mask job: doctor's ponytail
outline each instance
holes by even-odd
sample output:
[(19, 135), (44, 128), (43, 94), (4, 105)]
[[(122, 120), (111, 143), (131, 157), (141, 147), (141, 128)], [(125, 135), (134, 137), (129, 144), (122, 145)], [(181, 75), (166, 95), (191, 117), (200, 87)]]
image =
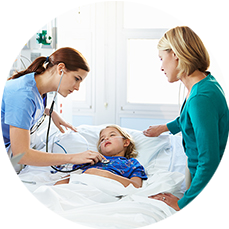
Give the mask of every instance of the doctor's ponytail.
[(66, 48), (61, 48), (57, 50), (47, 58), (42, 56), (35, 59), (28, 68), (22, 71), (18, 72), (8, 79), (9, 80), (11, 79), (15, 79), (26, 74), (32, 73), (41, 74), (47, 70), (51, 69), (54, 66), (59, 64), (60, 63), (64, 63), (67, 70), (72, 71), (78, 71), (79, 68), (88, 72), (90, 71), (90, 69), (86, 60), (81, 53), (76, 50), (72, 48), (64, 47)]
[(8, 79), (8, 80), (13, 79), (19, 78), (20, 77), (26, 74), (28, 74), (34, 72), (38, 74), (40, 74), (44, 72), (45, 70), (44, 66), (43, 66), (46, 60), (46, 57), (39, 57), (35, 59), (28, 68), (19, 72), (18, 72)]

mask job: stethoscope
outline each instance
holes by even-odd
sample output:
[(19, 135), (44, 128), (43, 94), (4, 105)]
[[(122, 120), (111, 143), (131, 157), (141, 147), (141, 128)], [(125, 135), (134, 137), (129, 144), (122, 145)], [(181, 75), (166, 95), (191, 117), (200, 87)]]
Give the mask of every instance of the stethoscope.
[[(46, 138), (46, 152), (48, 152), (48, 148), (49, 134), (51, 123), (51, 113), (52, 115), (54, 105), (58, 91), (59, 91), (60, 85), (61, 82), (64, 74), (64, 72), (61, 68), (61, 76), (60, 81), (52, 101), (49, 111), (49, 119), (47, 131)], [(69, 173), (77, 170), (82, 169), (85, 167), (89, 165), (89, 163), (86, 163), (67, 171), (57, 167), (53, 166), (51, 166), (55, 171), (56, 172)], [(25, 183), (32, 184), (36, 184), (36, 182), (34, 181), (27, 181), (19, 179), (14, 177), (17, 174), (11, 174), (11, 176), (10, 177), (15, 180), (18, 181)], [(103, 159), (101, 162), (101, 163), (106, 164), (108, 164), (110, 161), (111, 160)], [(67, 178), (62, 178), (56, 181), (62, 180)], [(52, 170), (51, 173), (54, 173)], [(85, 138), (84, 138), (86, 142), (87, 142)], [(65, 153), (67, 153), (66, 151)], [(50, 181), (49, 183), (51, 183)]]
[(63, 77), (64, 72), (61, 68), (61, 76), (57, 89), (53, 98), (53, 100), (50, 107), (49, 114), (49, 119), (47, 132), (46, 139), (46, 152), (48, 152), (48, 144), (49, 134), (51, 122), (51, 114), (53, 113), (53, 109), (57, 94), (59, 90), (61, 82)]
[[(61, 68), (61, 76), (57, 89), (53, 98), (53, 100), (50, 107), (49, 114), (49, 119), (47, 131), (46, 140), (46, 152), (48, 152), (48, 146), (49, 136), (51, 121), (51, 115), (53, 112), (54, 105), (57, 95), (58, 92), (60, 87), (61, 82), (63, 77), (64, 72)], [(75, 171), (79, 169), (82, 169), (90, 164), (87, 163), (85, 164), (84, 164), (78, 167), (74, 166), (74, 168), (69, 171), (65, 171), (60, 170), (53, 166), (51, 166), (55, 171), (60, 172), (66, 173), (67, 172), (67, 173)], [(100, 162), (104, 164), (108, 164), (110, 161), (106, 159), (104, 159)], [(66, 151), (65, 153), (67, 153)]]

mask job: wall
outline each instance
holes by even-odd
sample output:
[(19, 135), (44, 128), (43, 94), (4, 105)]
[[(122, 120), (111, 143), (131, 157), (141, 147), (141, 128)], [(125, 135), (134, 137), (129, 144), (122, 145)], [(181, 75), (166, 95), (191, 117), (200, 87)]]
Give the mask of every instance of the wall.
[[(62, 112), (61, 114), (65, 120), (76, 126), (83, 124), (96, 125), (107, 123), (116, 123), (125, 127), (141, 130), (146, 128), (150, 125), (162, 124), (174, 119), (179, 113), (179, 108), (185, 95), (184, 91), (179, 92), (175, 89), (177, 98), (181, 94), (178, 105), (164, 104), (155, 104), (133, 103), (128, 102), (127, 94), (128, 82), (128, 60), (127, 56), (128, 48), (127, 44), (129, 39), (145, 39), (160, 38), (166, 29), (180, 23), (169, 14), (164, 14), (164, 20), (157, 21), (157, 17), (164, 12), (139, 4), (116, 2), (102, 2), (94, 4), (81, 6), (66, 13), (58, 17), (56, 25), (54, 20), (42, 28), (46, 29), (51, 26), (57, 26), (57, 48), (68, 46), (76, 48), (85, 56), (89, 63), (91, 70), (86, 80), (82, 85), (80, 92), (76, 92), (67, 98), (58, 97), (57, 110)], [(40, 55), (49, 56), (55, 49), (40, 49), (40, 46), (35, 43), (35, 35), (30, 40), (28, 44), (20, 53), (28, 59), (35, 55)], [(152, 95), (152, 91), (147, 90), (146, 96), (158, 98), (163, 97), (167, 98), (171, 97), (171, 93), (167, 93), (167, 88), (162, 92), (163, 87), (160, 80), (154, 82), (154, 87), (153, 91), (158, 88), (158, 96)], [(212, 64), (211, 70), (214, 72), (222, 86), (226, 85), (221, 78), (216, 64)], [(139, 80), (139, 86), (144, 88), (150, 84), (149, 80), (143, 81)], [(162, 73), (156, 73), (158, 79), (165, 78)], [(173, 86), (166, 82), (168, 89)], [(17, 60), (18, 65), (21, 66), (20, 60)], [(52, 94), (48, 97), (52, 100), (53, 96)], [(156, 66), (159, 72), (160, 66)], [(134, 67), (131, 72), (135, 71)], [(136, 93), (138, 96), (138, 89)]]

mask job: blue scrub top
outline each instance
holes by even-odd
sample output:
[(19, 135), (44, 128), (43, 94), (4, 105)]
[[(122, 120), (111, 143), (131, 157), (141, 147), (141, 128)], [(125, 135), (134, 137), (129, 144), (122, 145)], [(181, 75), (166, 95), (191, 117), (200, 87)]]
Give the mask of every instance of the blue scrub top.
[(35, 76), (35, 73), (31, 73), (20, 77), (16, 79), (12, 79), (6, 82), (3, 94), (1, 108), (1, 122), (4, 141), (6, 147), (8, 148), (10, 144), (9, 125), (28, 130), (30, 130), (33, 125), (40, 119), (44, 112), (43, 99), (38, 90), (34, 76)]

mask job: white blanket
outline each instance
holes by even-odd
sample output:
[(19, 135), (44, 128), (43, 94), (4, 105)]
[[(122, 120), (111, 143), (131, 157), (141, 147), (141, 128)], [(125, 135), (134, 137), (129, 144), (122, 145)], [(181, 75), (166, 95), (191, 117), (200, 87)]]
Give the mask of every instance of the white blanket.
[(46, 185), (42, 185), (42, 182), (48, 182), (43, 178), (51, 176), (49, 172), (39, 172), (34, 170), (20, 175), (20, 178), (25, 181), (37, 182), (32, 184), (25, 183), (27, 187), (34, 195), (38, 199), (46, 206), (61, 216), (72, 221), (88, 226), (99, 228), (136, 228), (152, 224), (168, 217), (175, 213), (175, 211), (163, 202), (147, 198), (149, 195), (153, 195), (162, 192), (169, 192), (181, 197), (180, 188), (184, 178), (183, 174), (176, 172), (171, 172), (159, 171), (143, 183), (143, 188), (137, 189), (130, 185), (126, 188), (118, 182), (110, 179), (88, 174), (71, 174), (70, 184), (54, 186)]
[[(51, 167), (42, 167), (28, 166), (18, 175), (34, 196), (46, 206), (61, 216), (74, 222), (90, 227), (111, 229), (116, 228), (135, 228), (149, 225), (171, 216), (175, 211), (163, 202), (147, 198), (149, 196), (164, 192), (172, 193), (181, 199), (184, 191), (184, 180), (185, 162), (186, 158), (181, 145), (181, 138), (177, 136), (166, 135), (155, 138), (147, 138), (139, 131), (126, 129), (133, 137), (139, 154), (137, 158), (144, 167), (149, 178), (143, 182), (143, 187), (138, 189), (134, 188), (132, 184), (125, 188), (121, 183), (107, 178), (100, 177), (95, 175), (83, 174), (79, 171), (75, 172), (70, 175), (70, 183), (65, 185), (53, 186), (56, 181), (63, 178), (66, 174), (60, 173), (50, 174)], [(54, 153), (59, 151), (63, 154), (63, 149), (69, 153), (81, 152), (87, 149), (96, 150), (96, 145), (98, 138), (100, 129), (105, 126), (87, 126), (83, 125), (78, 128), (78, 133), (69, 132), (62, 134), (53, 132), (50, 136), (49, 147)], [(39, 136), (38, 141), (33, 141), (33, 147), (45, 151), (44, 142), (46, 131), (39, 131)]]

